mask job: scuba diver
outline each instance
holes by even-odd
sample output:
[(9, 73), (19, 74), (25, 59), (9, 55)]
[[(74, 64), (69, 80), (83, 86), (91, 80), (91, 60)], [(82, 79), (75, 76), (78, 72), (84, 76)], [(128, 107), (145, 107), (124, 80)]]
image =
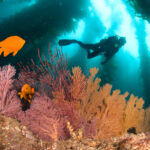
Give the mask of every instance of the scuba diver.
[(126, 38), (124, 37), (120, 37), (116, 35), (115, 36), (111, 36), (106, 39), (103, 39), (99, 41), (101, 42), (94, 44), (85, 44), (79, 41), (73, 39), (73, 40), (64, 39), (60, 40), (59, 41), (59, 45), (61, 46), (65, 46), (70, 44), (75, 43), (79, 44), (82, 48), (86, 49), (88, 53), (88, 59), (95, 57), (102, 54), (103, 55), (104, 55), (106, 59), (105, 60), (105, 61), (101, 63), (104, 64), (111, 58), (112, 58), (112, 57), (126, 42)]

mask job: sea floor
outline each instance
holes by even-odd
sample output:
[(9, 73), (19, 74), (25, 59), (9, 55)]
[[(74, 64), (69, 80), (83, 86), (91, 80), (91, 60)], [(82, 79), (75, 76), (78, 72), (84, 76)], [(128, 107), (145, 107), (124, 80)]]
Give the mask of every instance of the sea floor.
[(22, 125), (21, 124), (21, 123), (14, 119), (0, 115), (0, 150), (150, 150), (150, 133), (131, 134), (127, 134), (123, 136), (119, 137), (114, 137), (110, 139), (104, 140), (97, 140), (85, 138), (77, 139), (70, 138), (70, 139), (63, 141), (58, 141), (53, 143), (44, 141), (38, 138), (26, 127)]

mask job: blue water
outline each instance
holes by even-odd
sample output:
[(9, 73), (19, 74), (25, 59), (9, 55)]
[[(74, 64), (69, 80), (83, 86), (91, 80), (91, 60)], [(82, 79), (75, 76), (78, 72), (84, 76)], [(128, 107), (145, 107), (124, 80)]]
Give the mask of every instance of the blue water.
[[(101, 39), (106, 38), (115, 34), (126, 37), (127, 42), (111, 60), (106, 65), (100, 65), (103, 58), (102, 56), (98, 56), (92, 59), (87, 60), (87, 54), (85, 50), (75, 44), (70, 45), (63, 47), (63, 53), (68, 55), (69, 59), (69, 68), (78, 65), (86, 72), (93, 67), (99, 68), (98, 76), (102, 79), (102, 84), (109, 83), (113, 85), (113, 89), (120, 89), (122, 94), (127, 91), (139, 97), (143, 97), (145, 100), (146, 106), (149, 105), (149, 98), (148, 90), (150, 87), (150, 81), (148, 77), (150, 76), (149, 70), (150, 70), (149, 66), (150, 34), (150, 25), (147, 21), (135, 16), (135, 11), (128, 3), (123, 0), (79, 0), (70, 2), (70, 0), (20, 0), (3, 0), (0, 4), (0, 40), (2, 40), (6, 37), (16, 34), (24, 38), (27, 42), (25, 46), (16, 58), (11, 58), (12, 56), (5, 60), (0, 59), (9, 63), (15, 64), (19, 61), (25, 62), (31, 58), (31, 56), (37, 58), (36, 54), (38, 46), (41, 50), (41, 52), (47, 53), (48, 42), (50, 42), (53, 48), (58, 45), (58, 40), (63, 38), (72, 39), (76, 39), (86, 43), (95, 43), (100, 41)], [(6, 64), (1, 62), (1, 65)]]

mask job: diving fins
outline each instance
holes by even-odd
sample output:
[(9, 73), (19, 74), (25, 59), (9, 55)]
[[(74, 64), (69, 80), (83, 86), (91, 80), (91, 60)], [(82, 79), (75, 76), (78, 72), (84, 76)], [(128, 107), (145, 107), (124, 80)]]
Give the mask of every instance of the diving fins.
[(77, 43), (77, 41), (76, 40), (72, 40), (62, 39), (63, 40), (59, 40), (59, 45), (61, 46), (65, 46), (73, 43)]

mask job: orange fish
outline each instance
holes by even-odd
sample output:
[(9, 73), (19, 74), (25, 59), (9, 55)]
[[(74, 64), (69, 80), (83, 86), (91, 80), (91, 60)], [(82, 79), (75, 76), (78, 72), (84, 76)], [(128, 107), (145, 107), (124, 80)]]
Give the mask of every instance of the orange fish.
[(32, 89), (29, 84), (24, 84), (23, 88), (22, 86), (21, 92), (18, 93), (18, 95), (20, 95), (21, 100), (23, 98), (29, 102), (30, 104), (31, 102), (32, 96), (33, 96), (35, 92), (33, 87)]
[(11, 36), (9, 37), (4, 40), (0, 42), (0, 55), (1, 55), (3, 51), (4, 53), (4, 57), (8, 56), (10, 53), (14, 53), (13, 54), (14, 57), (18, 52), (24, 45), (25, 44), (25, 40), (18, 36)]

